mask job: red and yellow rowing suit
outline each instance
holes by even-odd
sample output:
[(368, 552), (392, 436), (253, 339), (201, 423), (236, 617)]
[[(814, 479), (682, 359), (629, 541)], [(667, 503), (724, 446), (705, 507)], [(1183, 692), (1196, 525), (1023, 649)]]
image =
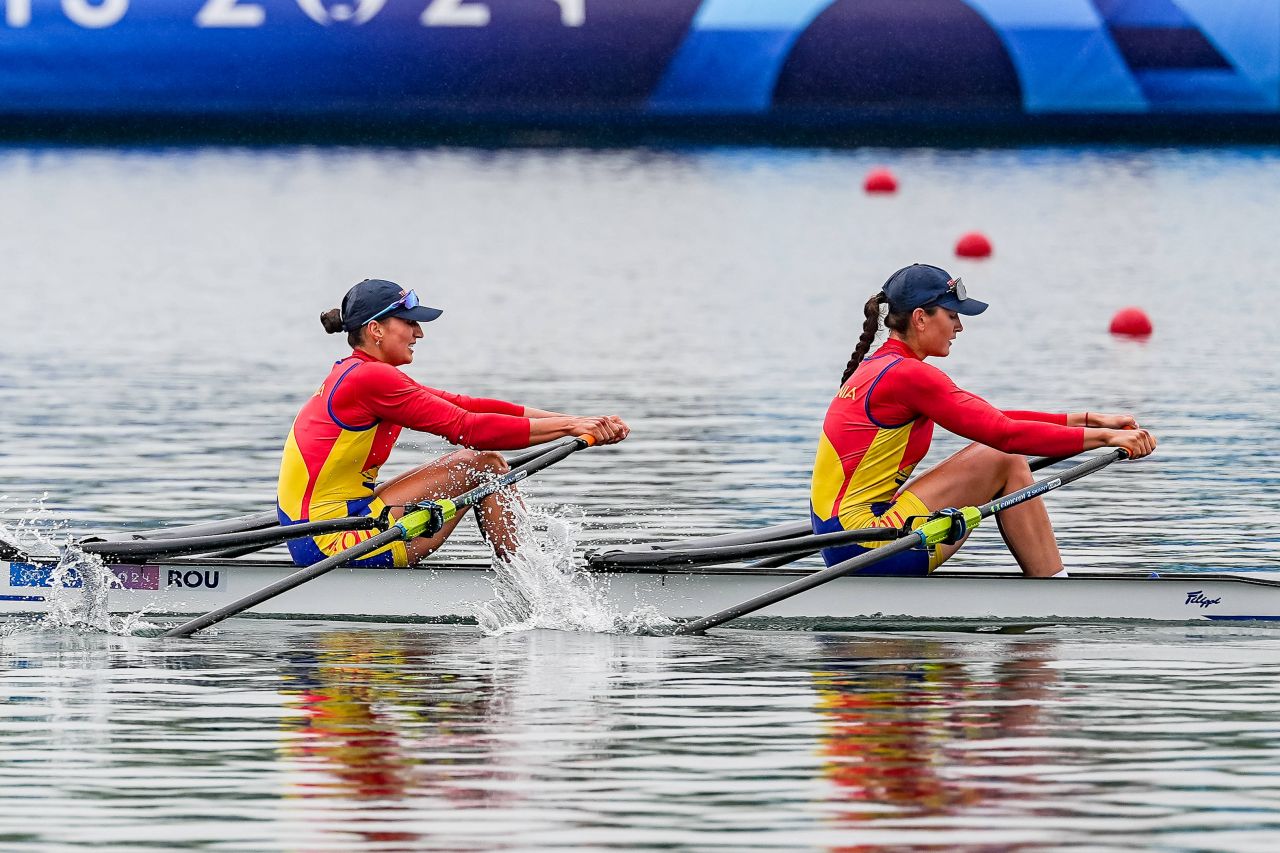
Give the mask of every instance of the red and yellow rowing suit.
[[(830, 404), (817, 450), (811, 488), (811, 521), (815, 532), (822, 533), (870, 527), (901, 527), (910, 516), (927, 516), (931, 510), (903, 486), (929, 448), (935, 423), (952, 433), (1008, 453), (1043, 455), (1070, 455), (1083, 450), (1084, 429), (1066, 426), (1066, 415), (1026, 411), (1002, 411), (957, 386), (940, 370), (924, 362), (903, 342), (891, 337), (873, 354), (864, 359)], [(924, 575), (940, 564), (940, 551), (936, 547), (930, 552), (915, 549), (871, 567), (871, 573)], [(823, 550), (826, 565), (834, 565), (880, 545), (867, 543)]]
[[(404, 427), (441, 436), (453, 443), (480, 449), (511, 449), (529, 446), (530, 422), (519, 405), (498, 400), (462, 396), (420, 385), (397, 368), (356, 351), (336, 363), (327, 378), (298, 414), (285, 444), (278, 483), (278, 515), (282, 524), (382, 513), (383, 504), (373, 493), (378, 474)], [(309, 565), (376, 535), (376, 531), (348, 531), (289, 542), (291, 554), (298, 565)], [(407, 565), (407, 551), (404, 542), (396, 542), (374, 552), (354, 565)]]

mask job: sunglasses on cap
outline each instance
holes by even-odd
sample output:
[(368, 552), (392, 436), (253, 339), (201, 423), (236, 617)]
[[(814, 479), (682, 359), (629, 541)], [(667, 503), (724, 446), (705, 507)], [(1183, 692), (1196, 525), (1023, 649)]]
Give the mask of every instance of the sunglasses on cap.
[(417, 308), (421, 303), (415, 291), (411, 289), (403, 292), (399, 298), (361, 323), (362, 326), (381, 318), (398, 309), (410, 309)]
[(962, 302), (967, 299), (967, 292), (961, 277), (958, 276), (947, 281), (947, 285), (948, 293), (939, 296), (931, 300), (922, 307), (927, 307), (936, 303), (945, 296), (953, 295)]

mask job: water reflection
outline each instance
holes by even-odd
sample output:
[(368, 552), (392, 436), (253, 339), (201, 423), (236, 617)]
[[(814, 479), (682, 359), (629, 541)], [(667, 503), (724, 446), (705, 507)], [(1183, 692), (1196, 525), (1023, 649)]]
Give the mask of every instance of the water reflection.
[[(761, 848), (851, 850), (928, 843), (960, 848), (1148, 843), (1155, 833), (1174, 846), (1250, 848), (1248, 833), (1280, 832), (1280, 643), (1268, 632), (1133, 629), (1036, 635), (719, 633), (707, 638), (620, 637), (541, 631), (490, 639), (463, 628), (332, 626), (231, 620), (215, 638), (175, 642), (32, 629), (0, 637), (0, 791), (15, 807), (0, 816), (0, 836), (68, 846), (109, 837), (134, 848), (151, 842), (159, 826), (167, 840), (255, 849), (583, 847), (722, 847), (729, 829)], [(59, 821), (31, 823), (32, 812), (59, 814)]]
[(839, 817), (848, 822), (875, 820), (892, 811), (924, 815), (955, 814), (1007, 797), (1010, 784), (1030, 784), (1032, 776), (1006, 775), (1000, 784), (966, 781), (962, 768), (976, 764), (973, 753), (955, 747), (965, 741), (1031, 738), (1044, 723), (1040, 711), (1061, 679), (1044, 661), (1053, 656), (1055, 642), (1043, 641), (1020, 644), (1017, 657), (983, 662), (957, 660), (955, 643), (895, 637), (868, 642), (828, 636), (823, 644), (823, 655), (838, 658), (838, 666), (813, 673), (819, 708), (828, 721), (822, 739), (822, 753), (828, 760), (823, 772), (837, 787), (845, 807)]

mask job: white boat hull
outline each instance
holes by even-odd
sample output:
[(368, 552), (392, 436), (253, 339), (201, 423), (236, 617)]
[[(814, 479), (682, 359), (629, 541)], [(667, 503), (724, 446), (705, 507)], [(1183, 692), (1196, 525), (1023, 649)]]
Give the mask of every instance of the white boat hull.
[[(1015, 575), (942, 572), (928, 578), (849, 577), (837, 580), (764, 609), (736, 625), (824, 628), (939, 622), (1006, 623), (1048, 623), (1068, 621), (1280, 621), (1280, 579), (1275, 575), (1237, 575), (1182, 573), (1153, 576), (1143, 573), (1077, 574), (1068, 579), (1034, 580)], [(405, 569), (339, 569), (253, 608), (252, 615), (303, 618), (470, 622), (476, 604), (492, 599), (493, 572), (480, 565), (446, 565)], [(197, 615), (224, 606), (296, 570), (287, 561), (191, 559), (136, 566), (112, 566), (122, 585), (107, 593), (110, 612)], [(690, 619), (721, 610), (787, 583), (805, 570), (718, 568), (710, 569), (592, 573), (613, 607), (623, 612), (647, 604), (672, 619)], [(50, 609), (49, 565), (0, 562), (0, 615), (41, 614)]]

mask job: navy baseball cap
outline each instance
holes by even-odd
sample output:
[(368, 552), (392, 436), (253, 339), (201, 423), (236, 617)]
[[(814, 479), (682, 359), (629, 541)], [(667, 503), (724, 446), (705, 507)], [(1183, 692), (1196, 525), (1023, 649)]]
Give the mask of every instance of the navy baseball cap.
[(935, 266), (916, 263), (898, 270), (891, 275), (882, 287), (882, 291), (888, 299), (891, 312), (904, 313), (919, 307), (939, 306), (966, 315), (979, 315), (989, 307), (987, 303), (968, 297), (962, 280)]
[(403, 289), (400, 285), (390, 281), (377, 279), (366, 279), (353, 286), (344, 297), (341, 308), (344, 331), (351, 332), (362, 327), (372, 320), (393, 316), (412, 321), (427, 322), (437, 319), (443, 312), (439, 309), (431, 308), (421, 304), (415, 291)]

